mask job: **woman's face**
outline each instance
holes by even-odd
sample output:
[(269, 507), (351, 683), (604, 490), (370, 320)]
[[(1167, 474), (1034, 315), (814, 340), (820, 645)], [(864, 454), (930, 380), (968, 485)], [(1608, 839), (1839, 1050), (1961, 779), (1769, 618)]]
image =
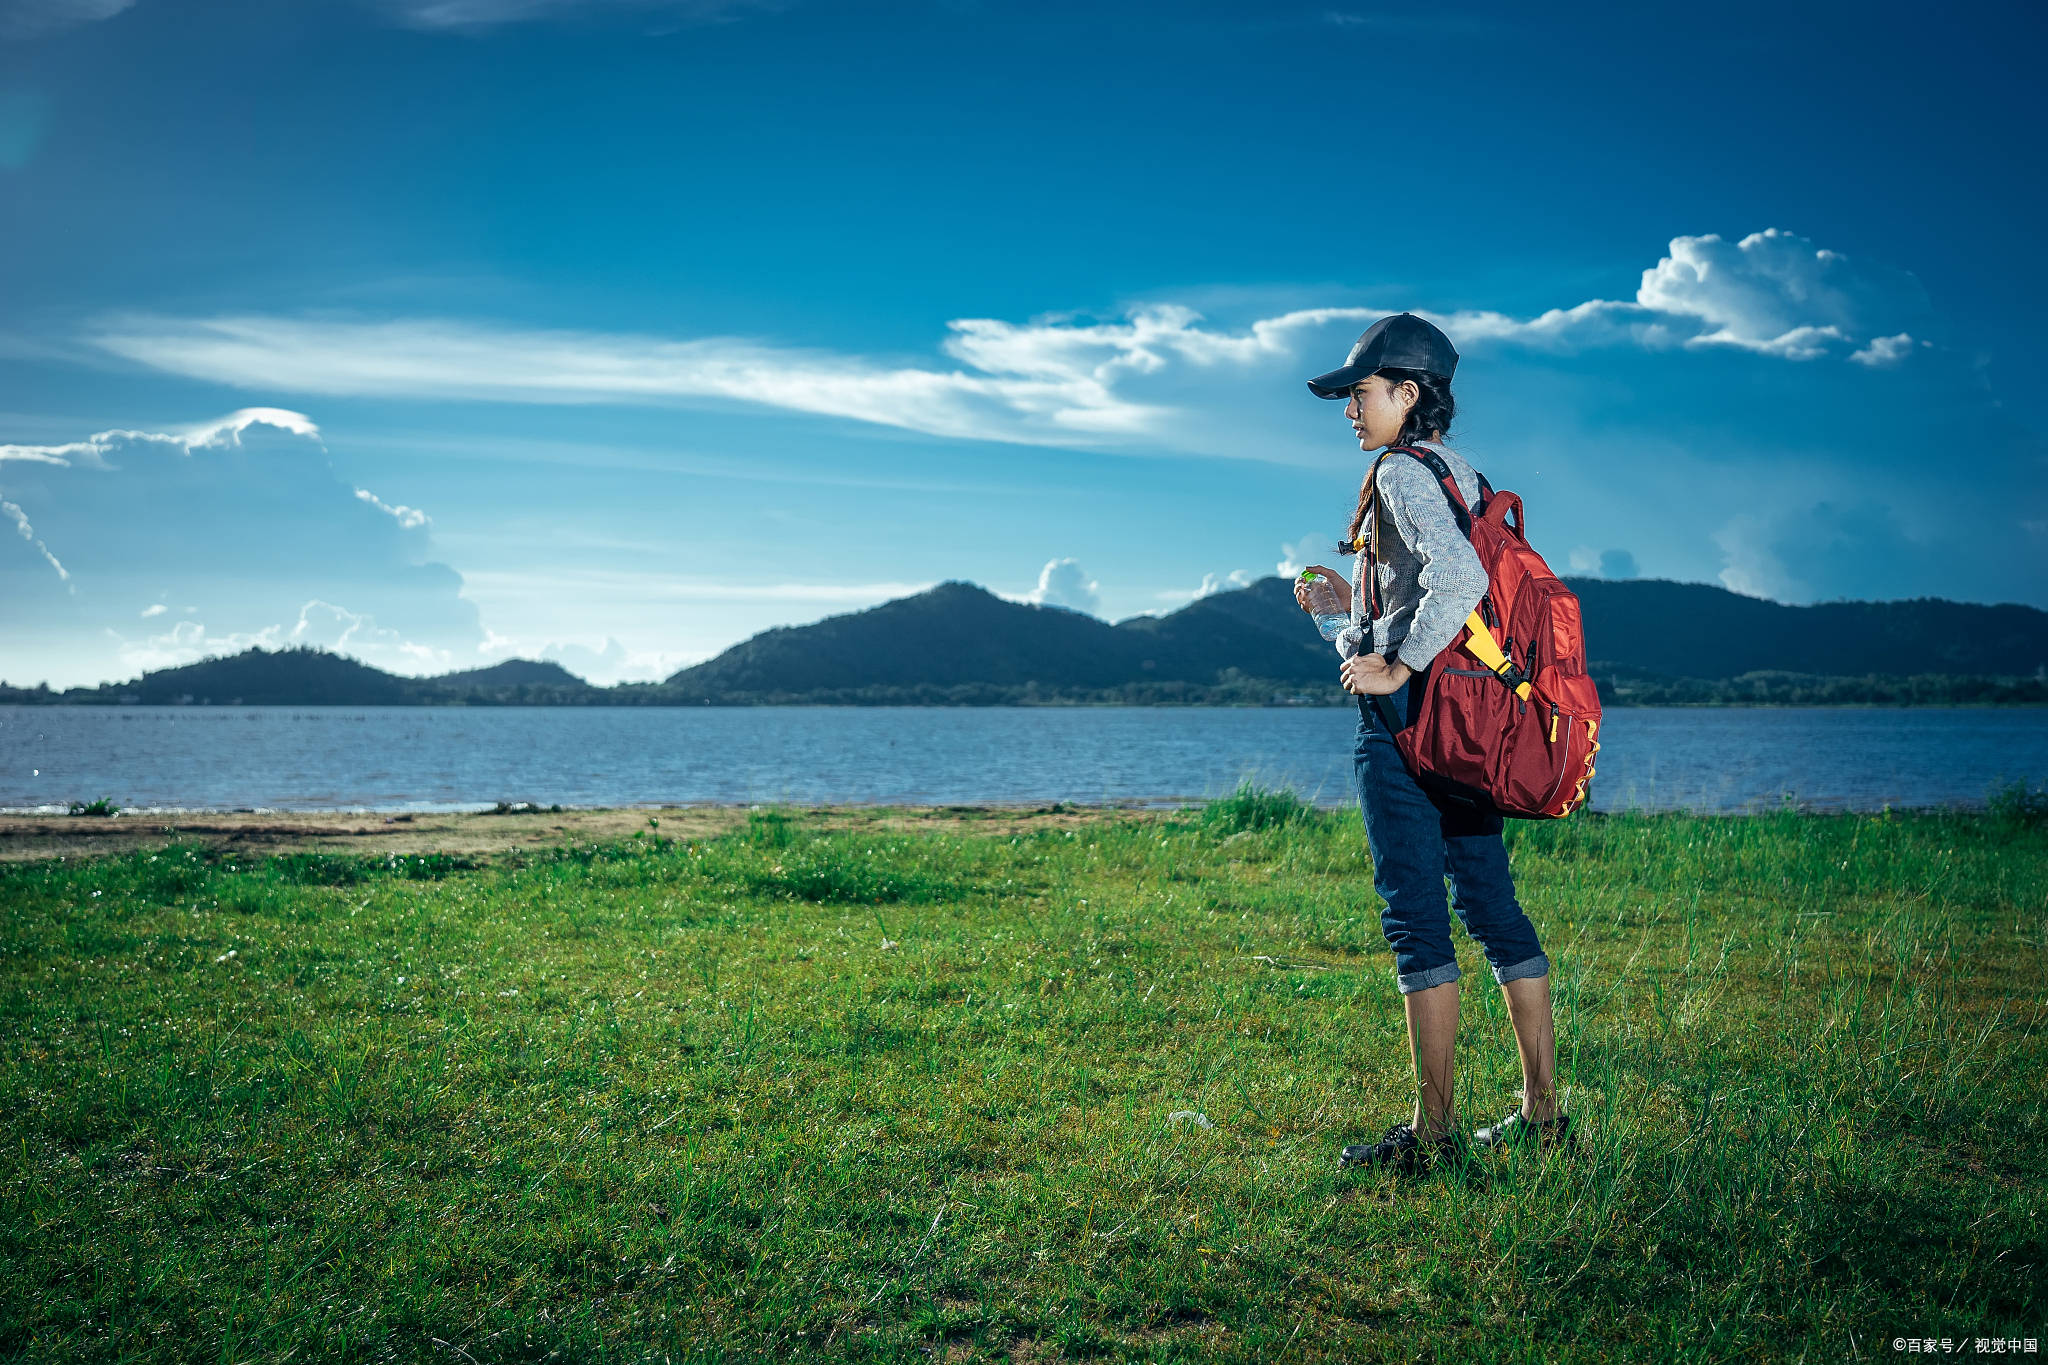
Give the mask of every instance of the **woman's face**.
[(1411, 380), (1392, 386), (1384, 376), (1373, 374), (1354, 385), (1345, 413), (1357, 433), (1361, 449), (1369, 451), (1386, 447), (1399, 439), (1403, 423), (1420, 395)]

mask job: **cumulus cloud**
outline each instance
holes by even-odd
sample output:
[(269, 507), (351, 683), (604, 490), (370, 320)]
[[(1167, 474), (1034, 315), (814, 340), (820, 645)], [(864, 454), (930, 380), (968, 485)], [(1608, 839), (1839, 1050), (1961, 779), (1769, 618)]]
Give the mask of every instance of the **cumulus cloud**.
[(1247, 571), (1240, 569), (1221, 577), (1213, 573), (1207, 573), (1192, 595), (1193, 599), (1197, 600), (1223, 592), (1244, 588), (1251, 584), (1251, 576)]
[(175, 623), (169, 631), (136, 639), (114, 636), (118, 673), (124, 676), (191, 663), (204, 658), (241, 652), (251, 647), (278, 648), (286, 627), (275, 623), (254, 631), (210, 634), (202, 622), (188, 620)]
[(289, 644), (320, 647), (410, 674), (444, 671), (452, 666), (453, 651), (409, 639), (400, 631), (379, 626), (373, 613), (354, 611), (336, 604), (317, 599), (304, 603), (287, 638)]
[[(1914, 340), (1909, 334), (1901, 332), (1895, 335), (1872, 339), (1866, 347), (1849, 355), (1851, 361), (1871, 367), (1884, 367), (1898, 363), (1913, 348)], [(1922, 341), (1921, 346), (1930, 344)]]
[[(1880, 361), (1896, 360), (1912, 339), (1899, 330), (1903, 323), (1921, 327), (1932, 309), (1923, 288), (1911, 273), (1818, 246), (1806, 238), (1774, 227), (1730, 242), (1715, 234), (1673, 237), (1664, 258), (1644, 271), (1633, 301), (1595, 299), (1523, 319), (1484, 310), (1429, 315), (1461, 343), (1504, 342), (1564, 352), (1628, 343), (1648, 349), (1728, 347), (1788, 360), (1810, 360), (1846, 351), (1861, 342)], [(1849, 357), (1872, 363), (1860, 352)]]
[(452, 665), (452, 652), (408, 640), (398, 632), (379, 627), (373, 616), (316, 599), (301, 604), (292, 623), (275, 622), (250, 630), (210, 631), (201, 620), (180, 620), (167, 631), (137, 639), (119, 638), (117, 652), (123, 673), (136, 673), (190, 663), (209, 657), (239, 653), (253, 647), (272, 649), (301, 646), (317, 646), (393, 671), (416, 674), (448, 670)]
[(1877, 263), (1859, 261), (1788, 232), (1770, 228), (1731, 243), (1714, 234), (1673, 238), (1668, 256), (1644, 273), (1636, 301), (1643, 307), (1672, 316), (1698, 319), (1704, 330), (1689, 340), (1694, 345), (1722, 344), (1804, 360), (1827, 352), (1829, 342), (1857, 340), (1888, 332), (1902, 319), (1922, 317), (1930, 308), (1924, 290), (1911, 274)]
[(689, 661), (679, 654), (666, 651), (632, 651), (614, 637), (607, 636), (600, 648), (573, 642), (551, 642), (530, 656), (557, 663), (575, 675), (601, 686), (625, 682), (651, 682), (665, 678)]
[(129, 8), (135, 0), (10, 0), (0, 8), (0, 39), (20, 40), (38, 37), (64, 29), (107, 19)]
[(1294, 578), (1312, 564), (1324, 563), (1335, 556), (1335, 547), (1339, 536), (1335, 533), (1324, 535), (1308, 532), (1294, 542), (1282, 544), (1281, 559), (1275, 564), (1275, 572), (1282, 577)]
[(109, 469), (109, 453), (120, 448), (148, 448), (190, 456), (200, 450), (238, 446), (250, 428), (269, 428), (319, 443), (319, 428), (303, 414), (279, 408), (254, 407), (239, 410), (225, 417), (166, 432), (152, 432), (118, 429), (100, 432), (83, 441), (52, 445), (0, 444), (0, 464), (8, 461)]
[(1099, 583), (1092, 581), (1074, 558), (1051, 559), (1042, 569), (1035, 589), (1023, 595), (1019, 600), (1042, 605), (1060, 607), (1096, 615), (1100, 607)]
[[(9, 601), (10, 624), (25, 640), (53, 642), (41, 649), (80, 682), (260, 644), (321, 644), (397, 671), (414, 672), (441, 665), (482, 638), (475, 604), (464, 597), (462, 579), (435, 554), (423, 513), (359, 496), (333, 469), (316, 424), (299, 412), (251, 407), (216, 420), (165, 430), (110, 430), (67, 444), (0, 447), (0, 472), (11, 517), (37, 553), (0, 556), (0, 595)], [(140, 613), (145, 622), (167, 613), (166, 599), (193, 604), (170, 630), (137, 632), (136, 600), (156, 604)], [(91, 640), (103, 641), (97, 656), (82, 652)]]
[(686, 664), (703, 658), (662, 650), (645, 651), (632, 649), (613, 636), (606, 636), (598, 647), (578, 640), (537, 640), (532, 638), (505, 636), (487, 629), (485, 638), (477, 647), (477, 654), (488, 662), (480, 666), (515, 658), (557, 663), (576, 677), (603, 687), (622, 682), (644, 682), (661, 680)]

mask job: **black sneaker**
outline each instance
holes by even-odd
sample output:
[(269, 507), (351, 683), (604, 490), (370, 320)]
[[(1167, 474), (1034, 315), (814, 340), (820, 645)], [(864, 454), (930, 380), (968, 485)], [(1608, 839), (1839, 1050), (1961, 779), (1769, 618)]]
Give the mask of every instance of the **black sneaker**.
[(1404, 1122), (1393, 1125), (1377, 1143), (1347, 1145), (1339, 1155), (1342, 1167), (1385, 1167), (1403, 1174), (1416, 1174), (1439, 1165), (1460, 1164), (1467, 1155), (1465, 1139), (1454, 1130), (1452, 1134), (1426, 1142), (1418, 1138), (1410, 1124)]
[(1545, 1149), (1563, 1146), (1570, 1142), (1572, 1129), (1569, 1114), (1561, 1113), (1548, 1120), (1535, 1120), (1527, 1117), (1517, 1108), (1496, 1125), (1479, 1129), (1473, 1136), (1473, 1143), (1479, 1149), (1500, 1150), (1538, 1144)]

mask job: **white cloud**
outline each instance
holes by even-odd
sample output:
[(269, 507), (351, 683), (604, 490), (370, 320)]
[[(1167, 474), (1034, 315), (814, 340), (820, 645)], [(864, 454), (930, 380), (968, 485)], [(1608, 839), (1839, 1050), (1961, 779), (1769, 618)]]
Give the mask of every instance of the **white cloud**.
[(1828, 342), (1859, 340), (1890, 331), (1903, 319), (1923, 317), (1929, 306), (1925, 292), (1912, 275), (1889, 267), (1856, 260), (1783, 230), (1769, 229), (1731, 243), (1714, 234), (1673, 238), (1668, 255), (1644, 274), (1636, 299), (1643, 308), (1680, 318), (1695, 318), (1704, 328), (1688, 345), (1723, 344), (1793, 359), (1808, 359), (1828, 352)]
[(1206, 573), (1201, 583), (1193, 592), (1193, 599), (1197, 600), (1222, 592), (1235, 590), (1249, 586), (1252, 578), (1247, 571), (1241, 569), (1231, 571), (1228, 575), (1221, 577), (1213, 573)]
[(0, 512), (4, 512), (15, 524), (21, 539), (29, 543), (55, 571), (61, 581), (69, 585), (71, 576), (64, 566), (35, 533), (30, 522), (22, 508), (12, 502), (0, 498)]
[(1030, 603), (1067, 608), (1093, 615), (1098, 613), (1100, 605), (1099, 584), (1089, 578), (1076, 560), (1070, 557), (1048, 561), (1041, 571), (1036, 588), (1014, 599)]
[(392, 517), (405, 529), (414, 529), (430, 524), (431, 518), (421, 510), (404, 505), (391, 505), (384, 502), (369, 490), (358, 487), (353, 490), (356, 497)]
[(287, 640), (294, 645), (313, 645), (406, 673), (421, 673), (452, 668), (451, 652), (408, 640), (400, 632), (378, 626), (374, 616), (317, 599), (304, 604)]
[(166, 432), (113, 429), (97, 433), (86, 440), (54, 445), (0, 445), (0, 463), (9, 461), (108, 469), (108, 454), (123, 445), (151, 447), (188, 456), (199, 450), (238, 447), (251, 428), (268, 427), (318, 443), (320, 436), (319, 428), (305, 415), (285, 409), (252, 406), (221, 418)]
[(278, 621), (255, 629), (215, 634), (197, 620), (177, 621), (168, 632), (132, 641), (115, 633), (121, 665), (130, 673), (178, 666), (207, 658), (236, 654), (256, 646), (271, 649), (313, 645), (389, 671), (415, 675), (452, 669), (451, 652), (408, 640), (399, 632), (379, 627), (373, 616), (316, 599), (304, 602), (290, 626)]
[[(1173, 604), (1173, 608), (1220, 593), (1249, 587), (1253, 581), (1253, 574), (1239, 568), (1224, 575), (1205, 573), (1200, 584), (1194, 589), (1172, 589), (1155, 592), (1152, 596), (1160, 601)], [(1140, 615), (1164, 615), (1170, 608), (1158, 608)]]
[[(1910, 334), (1902, 332), (1895, 335), (1875, 338), (1864, 348), (1850, 355), (1849, 360), (1871, 367), (1885, 367), (1895, 364), (1911, 351), (1914, 341)], [(1920, 342), (1924, 347), (1930, 343)]]
[(124, 676), (191, 663), (204, 658), (237, 653), (255, 646), (277, 648), (285, 629), (282, 625), (274, 624), (253, 631), (211, 636), (202, 622), (186, 620), (175, 623), (170, 631), (135, 641), (116, 635), (118, 660)]
[[(938, 349), (956, 366), (920, 365), (734, 337), (675, 338), (503, 327), (445, 319), (347, 320), (251, 316), (197, 318), (129, 317), (106, 322), (89, 339), (97, 347), (142, 365), (192, 378), (273, 392), (542, 404), (749, 405), (863, 422), (950, 438), (1115, 450), (1169, 448), (1265, 459), (1292, 458), (1256, 420), (1239, 417), (1225, 385), (1291, 391), (1349, 332), (1392, 309), (1349, 306), (1297, 309), (1234, 328), (1209, 324), (1190, 307), (1154, 301), (1107, 320), (1053, 314), (1020, 323), (982, 317), (952, 320)], [(1592, 299), (1523, 318), (1488, 310), (1425, 313), (1467, 350), (1505, 344), (1561, 354), (1610, 345), (1662, 350), (1720, 346), (1793, 361), (1849, 352), (1864, 365), (1895, 362), (1930, 311), (1919, 282), (1903, 271), (1856, 260), (1772, 228), (1729, 243), (1715, 235), (1675, 237), (1631, 301)], [(0, 447), (0, 459), (51, 459), (60, 447)], [(279, 410), (251, 409), (254, 418), (275, 423)]]
[(1286, 578), (1294, 578), (1310, 565), (1323, 563), (1336, 556), (1337, 534), (1319, 535), (1313, 532), (1307, 532), (1295, 542), (1283, 544), (1281, 548), (1282, 558), (1275, 564), (1275, 573)]
[[(74, 654), (68, 668), (104, 679), (120, 668), (157, 667), (257, 644), (319, 643), (396, 671), (417, 672), (440, 666), (481, 636), (475, 604), (464, 599), (460, 574), (438, 561), (423, 513), (362, 497), (337, 477), (316, 425), (302, 414), (278, 408), (249, 408), (219, 419), (160, 430), (108, 430), (76, 443), (7, 447), (6, 500), (16, 527), (59, 575), (64, 591), (25, 556), (0, 556), (0, 599), (9, 602), (9, 625), (33, 640), (111, 640), (111, 655)], [(161, 634), (136, 632), (137, 599), (150, 604), (139, 616), (154, 629), (172, 597), (186, 604), (183, 620)]]
[(1596, 299), (1522, 319), (1486, 310), (1429, 315), (1462, 345), (1495, 340), (1562, 352), (1628, 342), (1648, 349), (1730, 347), (1790, 360), (1811, 360), (1889, 332), (1903, 322), (1919, 323), (1931, 309), (1923, 288), (1912, 274), (1881, 264), (1857, 260), (1775, 227), (1730, 242), (1715, 234), (1673, 237), (1665, 257), (1644, 272), (1634, 301)]
[[(685, 340), (558, 331), (519, 331), (440, 321), (334, 322), (253, 317), (188, 320), (135, 318), (107, 327), (93, 339), (107, 351), (161, 370), (224, 384), (325, 394), (566, 404), (738, 402), (856, 420), (943, 436), (1053, 445), (1091, 444), (1144, 430), (1158, 413), (1112, 394), (1107, 384), (1073, 362), (1058, 369), (998, 369), (979, 374), (883, 365), (868, 359), (730, 338)], [(987, 348), (992, 365), (1037, 366), (1024, 348)]]
[(9, 0), (0, 10), (0, 38), (15, 40), (31, 38), (66, 28), (104, 20), (129, 8), (135, 0)]
[(594, 647), (579, 641), (549, 641), (537, 643), (493, 635), (481, 650), (494, 660), (522, 658), (556, 663), (578, 677), (602, 687), (622, 682), (660, 681), (694, 659), (673, 651), (639, 651), (628, 648), (615, 637), (606, 636), (600, 646)]

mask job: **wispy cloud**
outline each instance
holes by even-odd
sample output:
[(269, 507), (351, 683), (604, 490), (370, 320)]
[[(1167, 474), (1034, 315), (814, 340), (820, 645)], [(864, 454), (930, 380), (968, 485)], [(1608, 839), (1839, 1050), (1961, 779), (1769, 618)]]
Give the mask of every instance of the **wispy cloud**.
[[(938, 348), (955, 366), (914, 365), (740, 337), (675, 338), (503, 327), (455, 320), (357, 320), (246, 315), (196, 318), (134, 317), (112, 320), (90, 333), (91, 344), (136, 363), (187, 377), (272, 392), (518, 403), (740, 405), (816, 414), (950, 438), (1129, 451), (1170, 449), (1271, 459), (1287, 458), (1231, 414), (1243, 405), (1225, 384), (1272, 389), (1359, 326), (1394, 309), (1347, 306), (1292, 310), (1236, 328), (1209, 324), (1193, 308), (1155, 301), (1106, 320), (1054, 313), (1022, 322), (973, 317), (950, 322)], [(1485, 310), (1430, 313), (1463, 349), (1514, 346), (1558, 354), (1619, 345), (1655, 350), (1731, 348), (1788, 361), (1847, 355), (1863, 364), (1897, 363), (1930, 311), (1921, 285), (1907, 272), (1850, 258), (1774, 228), (1730, 243), (1715, 235), (1673, 238), (1667, 255), (1644, 272), (1635, 300), (1592, 299), (1523, 317)], [(3, 447), (0, 458), (45, 458), (48, 447)]]
[(1322, 16), (1323, 23), (1342, 29), (1412, 36), (1448, 38), (1468, 38), (1501, 35), (1514, 31), (1518, 26), (1490, 17), (1437, 12), (1346, 10), (1325, 10)]
[(780, 0), (381, 0), (379, 7), (405, 26), (431, 30), (476, 30), (547, 19), (626, 17), (651, 21), (664, 28), (729, 21), (753, 12), (773, 12), (786, 7)]
[(13, 521), (21, 538), (33, 547), (67, 585), (71, 583), (71, 575), (43, 541), (36, 534), (24, 510), (13, 502), (0, 499), (0, 511)]
[(353, 490), (356, 497), (392, 517), (405, 529), (413, 529), (429, 525), (432, 519), (423, 511), (406, 505), (393, 505), (385, 503), (369, 490), (358, 487)]
[(549, 404), (735, 402), (838, 417), (944, 436), (1054, 445), (1093, 444), (1142, 431), (1157, 413), (1113, 394), (1106, 380), (1087, 373), (980, 373), (885, 366), (863, 357), (776, 346), (739, 338), (669, 339), (574, 332), (515, 330), (449, 321), (340, 322), (244, 316), (201, 319), (130, 318), (105, 327), (94, 339), (103, 349), (153, 368), (231, 385), (318, 394), (482, 400)]
[(129, 8), (135, 0), (8, 0), (0, 6), (0, 39), (19, 40), (37, 37), (64, 29), (109, 18)]

